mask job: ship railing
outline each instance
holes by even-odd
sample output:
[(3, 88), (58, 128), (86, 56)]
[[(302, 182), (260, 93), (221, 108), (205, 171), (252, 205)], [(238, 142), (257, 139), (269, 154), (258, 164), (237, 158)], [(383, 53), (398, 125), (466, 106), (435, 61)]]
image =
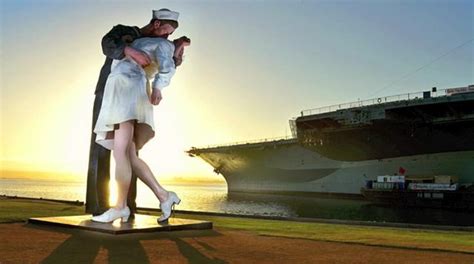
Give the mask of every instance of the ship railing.
[(285, 136), (275, 137), (269, 138), (257, 139), (253, 140), (239, 141), (227, 143), (219, 144), (213, 144), (205, 146), (196, 147), (192, 147), (192, 149), (204, 149), (222, 147), (226, 147), (238, 145), (244, 145), (262, 143), (268, 142), (268, 143), (276, 141), (284, 140), (297, 139), (292, 135), (287, 135)]
[(442, 89), (438, 90), (433, 88), (433, 91), (427, 91), (419, 92), (402, 94), (390, 96), (380, 97), (375, 98), (366, 100), (361, 100), (353, 102), (322, 107), (318, 108), (303, 110), (301, 112), (301, 116), (305, 116), (337, 111), (339, 110), (362, 107), (386, 103), (396, 102), (408, 100), (420, 99), (428, 97), (437, 97), (449, 95), (451, 94), (452, 89)]

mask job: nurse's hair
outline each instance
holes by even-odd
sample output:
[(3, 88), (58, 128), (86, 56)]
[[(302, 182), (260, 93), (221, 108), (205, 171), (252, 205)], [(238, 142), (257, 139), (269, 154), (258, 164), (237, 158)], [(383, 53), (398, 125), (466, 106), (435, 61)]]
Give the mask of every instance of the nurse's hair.
[[(173, 55), (173, 59), (176, 67), (181, 65), (183, 60), (183, 53), (181, 53), (185, 51), (182, 50), (180, 54), (177, 54), (175, 50), (175, 54)], [(191, 41), (188, 37), (184, 36), (180, 37), (180, 38), (173, 40), (173, 45), (174, 43), (175, 48), (179, 46), (185, 42), (191, 43)]]
[(191, 42), (190, 38), (186, 37), (187, 36), (183, 36), (174, 40), (173, 41), (173, 42), (175, 45), (176, 46), (182, 43), (182, 42), (186, 42), (190, 43)]

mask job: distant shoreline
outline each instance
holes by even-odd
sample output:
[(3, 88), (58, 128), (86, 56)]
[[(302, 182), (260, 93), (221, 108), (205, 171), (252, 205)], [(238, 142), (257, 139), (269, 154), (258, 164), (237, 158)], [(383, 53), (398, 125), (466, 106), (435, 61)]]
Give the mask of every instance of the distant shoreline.
[[(38, 178), (16, 177), (0, 177), (0, 180), (17, 180), (38, 181), (47, 182), (70, 183), (76, 183), (85, 184), (87, 179), (85, 177), (83, 180), (71, 179), (60, 179)], [(188, 184), (197, 185), (226, 185), (226, 181), (220, 181), (198, 180), (183, 180), (179, 179), (181, 180), (161, 180), (160, 182), (165, 184), (184, 185)]]
[[(67, 171), (32, 170), (6, 168), (0, 168), (0, 180), (9, 180), (52, 181), (64, 183), (87, 183), (87, 172)], [(226, 181), (222, 177), (210, 178), (200, 175), (176, 174), (178, 175), (170, 175), (166, 177), (160, 177), (158, 180), (163, 183), (168, 184), (216, 184), (226, 185)], [(110, 175), (110, 180), (114, 179), (114, 175)]]
[(54, 179), (36, 178), (17, 177), (0, 177), (0, 180), (15, 180), (22, 181), (20, 180), (31, 181), (35, 181), (50, 182), (67, 183), (84, 183), (85, 181), (74, 179)]

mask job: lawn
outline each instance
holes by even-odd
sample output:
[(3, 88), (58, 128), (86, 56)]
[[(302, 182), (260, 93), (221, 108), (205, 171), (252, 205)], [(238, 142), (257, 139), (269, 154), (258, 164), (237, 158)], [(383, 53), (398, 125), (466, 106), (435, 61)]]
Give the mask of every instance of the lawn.
[[(176, 214), (176, 217), (207, 220), (213, 222), (214, 227), (239, 230), (256, 233), (263, 236), (274, 236), (294, 238), (301, 238), (320, 241), (328, 241), (376, 246), (415, 249), (427, 249), (439, 251), (461, 252), (474, 254), (474, 233), (469, 231), (447, 231), (420, 229), (366, 226), (289, 221), (256, 219), (232, 217), (203, 215), (181, 214)], [(79, 215), (84, 214), (84, 206), (80, 206), (39, 200), (28, 200), (0, 198), (0, 223), (17, 222), (26, 221), (29, 217)], [(139, 213), (156, 215), (160, 212), (139, 210)]]

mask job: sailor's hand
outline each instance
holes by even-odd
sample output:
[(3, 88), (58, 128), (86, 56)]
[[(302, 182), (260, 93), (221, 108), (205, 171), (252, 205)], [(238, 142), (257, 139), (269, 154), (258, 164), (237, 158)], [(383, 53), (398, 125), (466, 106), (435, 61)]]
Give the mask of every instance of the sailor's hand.
[(136, 62), (143, 67), (145, 67), (151, 63), (151, 59), (150, 58), (147, 54), (143, 52), (130, 47), (126, 47), (124, 51), (125, 55), (130, 57), (131, 58)]
[(150, 102), (154, 105), (158, 105), (160, 102), (162, 98), (161, 91), (158, 89), (154, 88), (151, 90), (153, 90), (151, 95), (150, 98)]

